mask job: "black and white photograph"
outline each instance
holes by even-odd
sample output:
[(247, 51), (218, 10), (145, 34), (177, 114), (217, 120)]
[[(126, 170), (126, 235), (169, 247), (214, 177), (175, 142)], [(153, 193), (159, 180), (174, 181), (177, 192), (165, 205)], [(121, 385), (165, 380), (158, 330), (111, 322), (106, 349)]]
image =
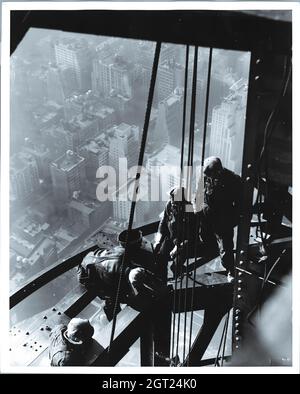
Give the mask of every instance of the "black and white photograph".
[(165, 376), (172, 374), (217, 374), (221, 371), (249, 373), (262, 369), (267, 373), (299, 373), (299, 269), (293, 257), (293, 218), (297, 209), (293, 196), (293, 168), (297, 111), (298, 52), (299, 2), (178, 2), (95, 2), (2, 2), (1, 73), (1, 305), (1, 373), (90, 373), (125, 373), (162, 371)]

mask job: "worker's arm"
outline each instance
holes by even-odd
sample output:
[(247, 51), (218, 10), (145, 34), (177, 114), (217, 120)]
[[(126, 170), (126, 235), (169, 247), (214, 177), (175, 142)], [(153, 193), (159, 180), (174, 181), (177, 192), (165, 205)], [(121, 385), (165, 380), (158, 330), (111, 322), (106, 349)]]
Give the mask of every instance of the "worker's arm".
[(154, 251), (155, 253), (158, 252), (165, 238), (169, 235), (169, 231), (167, 223), (168, 223), (168, 218), (169, 202), (168, 202), (164, 210), (162, 219), (161, 220), (159, 225), (158, 230), (155, 236)]
[(83, 285), (87, 285), (89, 277), (87, 272), (85, 268), (80, 264), (77, 268), (77, 273), (76, 271), (78, 282)]
[(91, 268), (92, 270), (94, 264), (93, 262), (94, 256), (93, 252), (89, 252), (84, 258), (82, 262), (78, 265), (77, 270), (77, 277), (80, 284), (87, 286), (91, 285)]

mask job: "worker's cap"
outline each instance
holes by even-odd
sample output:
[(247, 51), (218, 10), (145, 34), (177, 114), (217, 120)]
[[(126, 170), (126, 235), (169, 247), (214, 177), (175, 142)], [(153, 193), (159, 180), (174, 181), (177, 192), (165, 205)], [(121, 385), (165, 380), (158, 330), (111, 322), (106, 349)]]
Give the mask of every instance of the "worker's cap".
[(84, 343), (91, 339), (94, 333), (94, 329), (92, 325), (90, 324), (89, 320), (85, 319), (78, 318), (74, 318), (72, 319), (71, 319), (67, 327), (67, 338), (69, 342), (79, 345)]
[(120, 233), (118, 237), (118, 240), (121, 245), (121, 246), (125, 247), (126, 243), (126, 239), (129, 246), (135, 245), (141, 242), (142, 240), (142, 232), (139, 230), (134, 229), (129, 231), (127, 230), (125, 230)]
[(173, 202), (178, 202), (178, 203), (182, 202), (186, 202), (185, 196), (185, 192), (186, 192), (184, 187), (174, 187), (176, 188), (172, 188), (168, 193), (169, 196)]
[(203, 171), (205, 175), (210, 177), (214, 177), (220, 174), (223, 170), (222, 162), (221, 161), (218, 157), (212, 156), (205, 159), (203, 169)]

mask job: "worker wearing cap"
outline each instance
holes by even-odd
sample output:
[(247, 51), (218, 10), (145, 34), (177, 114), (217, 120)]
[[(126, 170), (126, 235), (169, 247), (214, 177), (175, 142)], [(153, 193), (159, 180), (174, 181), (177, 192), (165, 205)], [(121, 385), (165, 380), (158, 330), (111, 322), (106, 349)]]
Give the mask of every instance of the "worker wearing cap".
[(203, 169), (204, 175), (204, 203), (198, 213), (200, 220), (200, 239), (205, 243), (211, 243), (211, 239), (214, 238), (217, 244), (222, 263), (227, 272), (230, 282), (234, 276), (234, 257), (233, 250), (234, 246), (233, 242), (234, 228), (238, 223), (240, 214), (242, 195), (242, 185), (241, 178), (231, 171), (223, 167), (221, 160), (216, 157), (210, 157), (205, 160)]
[(165, 207), (162, 218), (159, 225), (157, 234), (155, 236), (154, 251), (158, 258), (161, 269), (161, 275), (165, 280), (167, 273), (167, 268), (169, 260), (173, 260), (173, 263), (170, 268), (175, 275), (175, 272), (179, 273), (181, 269), (186, 257), (195, 255), (195, 243), (196, 239), (195, 222), (195, 217), (193, 212), (189, 212), (188, 206), (192, 205), (185, 199), (185, 189), (182, 187), (175, 187), (169, 193), (169, 199)]
[[(112, 320), (115, 307), (117, 290), (119, 292), (119, 303), (126, 303), (139, 310), (143, 308), (147, 294), (150, 298), (157, 295), (156, 289), (161, 285), (154, 275), (155, 269), (155, 261), (152, 251), (147, 249), (143, 242), (141, 231), (133, 230), (128, 234), (127, 230), (119, 234), (119, 245), (110, 249), (102, 251), (98, 250), (87, 254), (78, 268), (78, 278), (80, 283), (84, 285), (89, 289), (95, 290), (101, 298), (105, 300), (104, 311), (109, 321)], [(127, 243), (126, 259), (124, 260), (126, 237)], [(116, 305), (116, 313), (120, 312), (120, 305)], [(120, 281), (122, 268), (123, 263), (123, 273)]]
[(82, 366), (87, 365), (89, 349), (92, 345), (92, 337), (94, 333), (94, 329), (88, 320), (77, 318), (72, 318), (67, 326), (62, 324), (55, 326), (52, 330), (50, 336), (49, 355), (51, 366)]

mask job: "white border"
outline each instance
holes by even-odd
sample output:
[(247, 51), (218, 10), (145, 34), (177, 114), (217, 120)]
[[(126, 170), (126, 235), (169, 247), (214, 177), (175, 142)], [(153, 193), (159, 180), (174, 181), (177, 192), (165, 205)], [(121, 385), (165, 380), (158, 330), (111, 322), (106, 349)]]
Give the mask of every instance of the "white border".
[[(11, 10), (87, 10), (91, 9), (138, 10), (193, 10), (197, 9), (206, 10), (293, 10), (293, 146), (293, 170), (294, 179), (293, 194), (298, 196), (298, 183), (295, 177), (299, 162), (299, 155), (297, 151), (299, 145), (299, 110), (295, 104), (300, 102), (300, 91), (294, 87), (300, 86), (299, 73), (300, 66), (299, 55), (300, 48), (295, 44), (300, 36), (300, 2), (198, 2), (100, 2), (96, 2), (17, 2), (3, 3), (2, 12), (2, 41), (1, 56), (2, 60), (1, 85), (1, 186), (1, 231), (0, 292), (1, 321), (0, 330), (0, 373), (59, 373), (118, 374), (146, 373), (155, 374), (203, 374), (284, 374), (299, 373), (299, 351), (300, 347), (299, 336), (300, 326), (299, 314), (300, 286), (298, 285), (300, 269), (297, 259), (300, 252), (299, 245), (294, 244), (293, 253), (293, 335), (293, 367), (251, 367), (207, 368), (191, 367), (183, 369), (179, 368), (149, 367), (113, 367), (66, 367), (62, 368), (44, 367), (13, 367), (8, 365), (9, 355), (7, 344), (9, 339), (9, 304), (8, 300), (9, 288), (9, 260), (9, 132), (9, 90), (10, 72), (9, 68), (10, 48), (10, 19), (9, 15)], [(299, 227), (297, 221), (294, 221), (293, 239), (300, 239)], [(299, 208), (294, 198), (293, 216), (298, 218)]]

